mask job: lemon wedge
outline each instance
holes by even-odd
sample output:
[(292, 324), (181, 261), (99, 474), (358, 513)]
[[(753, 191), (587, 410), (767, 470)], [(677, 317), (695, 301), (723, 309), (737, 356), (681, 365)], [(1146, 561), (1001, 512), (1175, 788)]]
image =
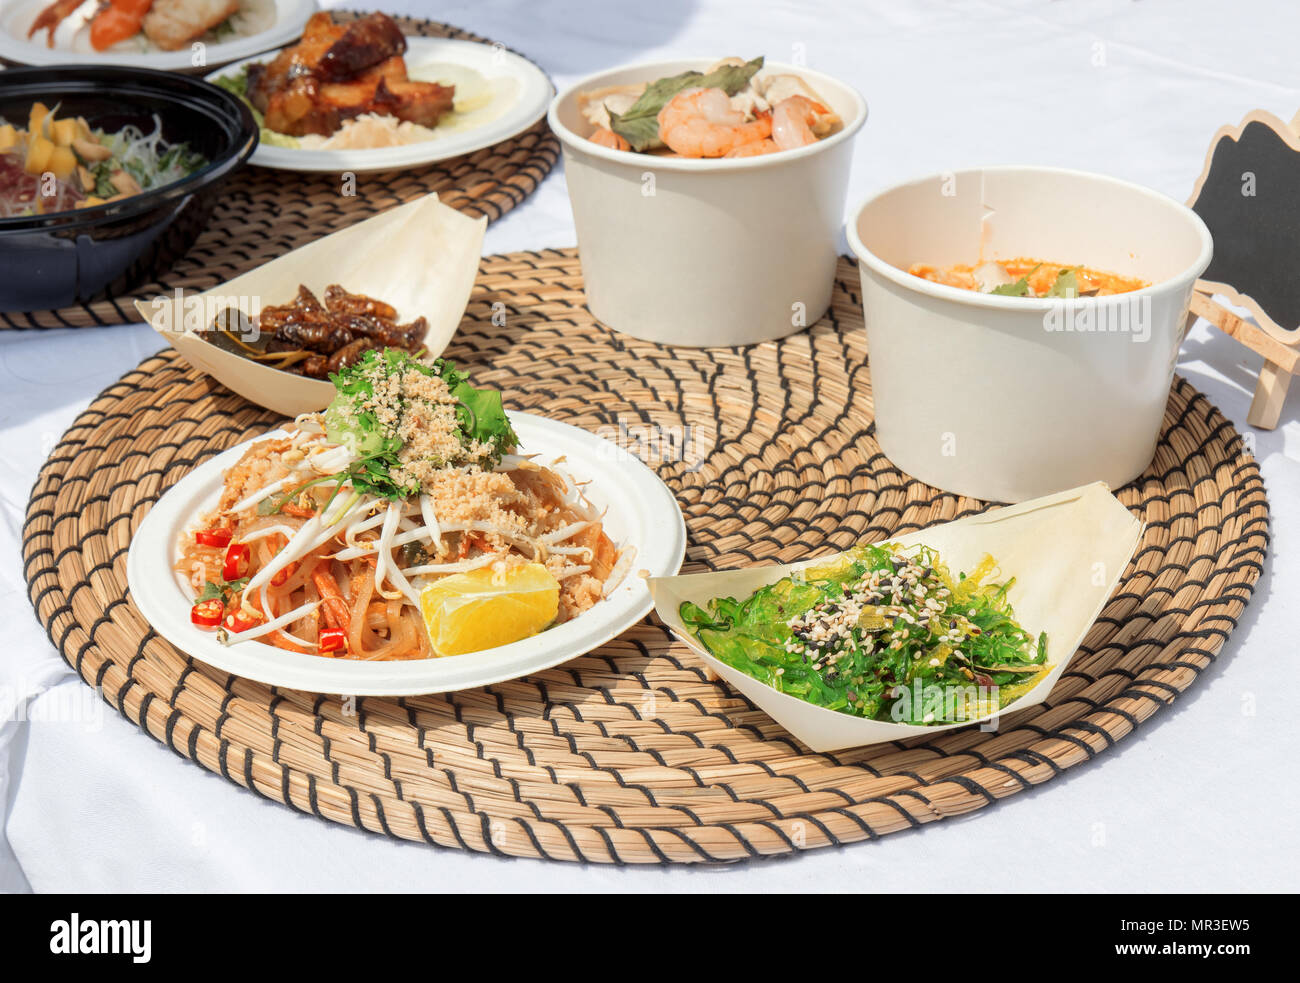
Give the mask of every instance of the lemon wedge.
[(559, 583), (544, 565), (534, 562), (514, 566), (499, 574), (487, 567), (445, 577), (426, 586), (420, 596), (422, 613), (433, 651), (440, 656), (461, 655), (515, 642), (538, 633), (554, 621), (558, 611)]

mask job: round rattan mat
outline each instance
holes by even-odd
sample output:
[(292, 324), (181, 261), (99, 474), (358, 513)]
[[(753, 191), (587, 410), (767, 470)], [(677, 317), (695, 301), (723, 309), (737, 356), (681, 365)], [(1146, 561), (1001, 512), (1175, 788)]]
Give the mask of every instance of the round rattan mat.
[[(0, 314), (0, 328), (76, 327), (133, 323), (139, 319), (132, 305), (133, 299), (181, 290), (207, 290), (304, 244), (433, 191), (442, 201), (466, 213), (495, 220), (523, 201), (552, 169), (559, 156), (559, 144), (544, 118), (520, 135), (480, 151), (424, 167), (390, 172), (356, 174), (354, 187), (345, 195), (339, 175), (299, 173), (247, 166), (226, 182), (206, 229), (167, 274), (119, 296), (108, 296), (57, 310)], [(426, 20), (395, 17), (405, 34), (485, 42), (484, 38), (456, 28)], [(357, 15), (337, 10), (335, 15), (340, 21)]]
[[(197, 463), (278, 423), (275, 416), (214, 385), (167, 352), (150, 358), (96, 398), (55, 449), (34, 487), (23, 538), (30, 598), (54, 645), (103, 698), (161, 743), (241, 786), (324, 818), (408, 839), (508, 855), (624, 863), (727, 861), (861, 840), (974, 810), (1051, 778), (1109, 748), (1193, 682), (1220, 649), (1254, 589), (1268, 542), (1268, 506), (1258, 468), (1220, 412), (1182, 378), (1173, 385), (1162, 439), (1149, 472), (1118, 495), (1146, 524), (1145, 536), (1119, 588), (1046, 703), (1003, 719), (999, 732), (962, 731), (833, 754), (809, 753), (760, 710), (706, 675), (698, 661), (651, 617), (615, 641), (554, 670), (481, 689), (406, 699), (358, 699), (274, 689), (197, 664), (157, 637), (134, 609), (126, 590), (126, 554), (133, 530), (159, 496)], [(508, 404), (592, 429), (625, 426), (678, 497), (691, 534), (686, 571), (796, 559), (983, 510), (983, 503), (937, 492), (896, 471), (877, 449), (855, 268), (842, 260), (831, 314), (797, 337), (745, 349), (673, 350), (619, 336), (595, 323), (584, 306), (577, 257), (567, 251), (489, 257), (450, 355), (473, 370), (477, 383), (501, 387)]]

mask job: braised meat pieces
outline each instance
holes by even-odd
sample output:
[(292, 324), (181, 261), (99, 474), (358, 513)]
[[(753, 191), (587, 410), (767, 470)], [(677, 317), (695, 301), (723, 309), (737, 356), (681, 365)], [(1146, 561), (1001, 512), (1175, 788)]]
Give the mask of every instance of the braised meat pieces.
[(306, 286), (301, 286), (293, 303), (263, 308), (258, 323), (259, 331), (272, 333), (266, 352), (307, 352), (307, 356), (287, 367), (287, 371), (321, 379), (356, 362), (367, 350), (393, 347), (415, 353), (422, 349), (428, 323), (423, 316), (406, 325), (398, 325), (396, 311), (388, 304), (365, 296), (352, 294), (339, 285), (331, 285), (325, 289), (323, 304)]
[(247, 98), (263, 114), (266, 128), (291, 136), (334, 134), (346, 120), (368, 113), (387, 115), (431, 128), (453, 107), (454, 87), (409, 80), (403, 56), (407, 43), (397, 24), (386, 14), (375, 12), (347, 24), (335, 24), (328, 12), (319, 12), (308, 21), (301, 42), (281, 52), (272, 62), (249, 67)]

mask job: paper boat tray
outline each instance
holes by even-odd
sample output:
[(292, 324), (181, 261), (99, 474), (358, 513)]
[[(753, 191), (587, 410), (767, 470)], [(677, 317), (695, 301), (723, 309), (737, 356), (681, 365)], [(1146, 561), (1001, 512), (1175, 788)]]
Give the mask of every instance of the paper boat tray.
[[(1050, 673), (1031, 690), (999, 711), (1003, 714), (1044, 702), (1124, 573), (1141, 537), (1141, 524), (1100, 482), (889, 539), (904, 546), (924, 544), (935, 549), (952, 572), (971, 571), (986, 553), (994, 555), (999, 567), (998, 580), (1016, 579), (1008, 597), (1022, 626), (1032, 634), (1047, 632)], [(993, 720), (998, 713), (963, 723), (928, 726), (865, 719), (814, 705), (778, 691), (711, 656), (687, 630), (677, 611), (686, 600), (704, 607), (716, 596), (747, 597), (758, 589), (808, 566), (825, 563), (833, 557), (822, 556), (799, 563), (652, 579), (649, 584), (659, 618), (733, 688), (757, 705), (813, 751), (829, 751), (930, 734)]]
[(188, 363), (249, 400), (290, 417), (324, 408), (333, 399), (334, 387), (329, 381), (308, 378), (260, 364), (212, 345), (202, 337), (220, 310), (233, 306), (250, 315), (262, 307), (292, 302), (301, 283), (320, 297), (330, 283), (393, 305), (403, 324), (423, 315), (429, 321), (425, 344), (431, 354), (441, 354), (460, 323), (471, 293), (479, 262), (486, 217), (471, 218), (440, 202), (433, 193), (307, 244), (242, 275), (201, 293), (164, 295), (135, 302), (138, 313), (164, 337)]

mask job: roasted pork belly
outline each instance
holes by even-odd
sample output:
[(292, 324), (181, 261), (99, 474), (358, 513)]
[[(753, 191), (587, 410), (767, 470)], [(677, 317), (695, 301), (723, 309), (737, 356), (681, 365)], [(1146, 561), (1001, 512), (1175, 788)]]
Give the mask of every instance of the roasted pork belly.
[(249, 69), (248, 100), (264, 114), (266, 127), (294, 137), (309, 134), (331, 135), (348, 119), (371, 112), (431, 127), (453, 106), (454, 87), (409, 80), (403, 56), (407, 44), (396, 23), (384, 13), (373, 13), (347, 24), (334, 24), (329, 14), (323, 11), (310, 18), (300, 43), (280, 53), (272, 62)]

